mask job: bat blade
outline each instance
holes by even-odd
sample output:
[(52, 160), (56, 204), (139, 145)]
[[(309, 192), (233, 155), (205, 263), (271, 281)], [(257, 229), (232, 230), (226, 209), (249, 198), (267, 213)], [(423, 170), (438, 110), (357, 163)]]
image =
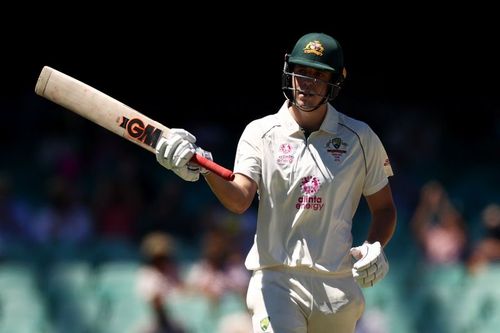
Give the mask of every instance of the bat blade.
[(135, 110), (113, 98), (90, 86), (46, 65), (42, 70), (37, 81), (35, 88), (35, 92), (39, 95), (111, 131), (116, 134), (125, 138), (152, 152), (155, 151), (156, 144), (161, 136), (167, 136), (169, 129), (161, 124), (147, 117)]
[[(36, 94), (49, 100), (136, 144), (149, 151), (155, 153), (157, 144), (160, 138), (168, 136), (169, 128), (158, 122), (151, 119), (138, 111), (102, 92), (68, 75), (48, 66), (44, 66), (38, 78), (35, 89)], [(191, 160), (227, 180), (234, 180), (234, 174), (229, 170), (195, 153)]]

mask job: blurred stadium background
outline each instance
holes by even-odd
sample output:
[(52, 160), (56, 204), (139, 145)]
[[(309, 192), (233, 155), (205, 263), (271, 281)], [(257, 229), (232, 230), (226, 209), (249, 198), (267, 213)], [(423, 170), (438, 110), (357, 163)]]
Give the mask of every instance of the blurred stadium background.
[[(490, 45), (494, 28), (487, 19), (474, 27), (464, 26), (458, 18), (437, 28), (439, 18), (427, 18), (427, 26), (402, 16), (384, 24), (368, 20), (369, 30), (354, 30), (354, 21), (342, 25), (314, 24), (305, 28), (255, 27), (255, 21), (228, 18), (226, 29), (210, 27), (210, 20), (198, 21), (200, 32), (194, 37), (179, 30), (178, 26), (155, 19), (140, 27), (117, 18), (107, 27), (104, 16), (98, 19), (99, 29), (87, 30), (67, 16), (59, 26), (66, 26), (75, 38), (62, 42), (50, 34), (31, 34), (18, 38), (6, 37), (10, 52), (6, 53), (6, 77), (1, 84), (0, 106), (2, 113), (0, 184), (0, 333), (94, 332), (98, 333), (131, 332), (151, 314), (134, 291), (135, 279), (142, 262), (140, 243), (149, 232), (161, 230), (174, 236), (178, 242), (178, 262), (183, 273), (202, 256), (202, 235), (214, 225), (222, 226), (238, 239), (239, 251), (245, 255), (255, 227), (255, 206), (245, 215), (237, 216), (224, 212), (203, 181), (185, 184), (158, 165), (153, 155), (33, 94), (36, 78), (43, 65), (49, 65), (86, 82), (168, 126), (185, 128), (197, 136), (199, 144), (212, 152), (217, 161), (231, 169), (238, 137), (249, 120), (277, 111), (283, 99), (280, 89), (283, 55), (303, 33), (319, 29), (336, 37), (344, 47), (349, 80), (334, 105), (342, 112), (367, 122), (379, 134), (389, 153), (395, 174), (391, 181), (399, 215), (397, 231), (387, 249), (391, 271), (381, 283), (365, 291), (367, 308), (358, 332), (497, 332), (500, 325), (500, 263), (492, 262), (474, 274), (468, 269), (467, 258), (487, 232), (481, 213), (488, 204), (500, 204), (500, 98), (498, 94), (498, 58)], [(432, 179), (440, 182), (463, 219), (467, 236), (465, 249), (459, 259), (442, 265), (430, 262), (417, 241), (410, 222), (418, 204), (421, 188)], [(245, 308), (238, 296), (227, 294), (216, 309), (201, 294), (175, 298), (168, 303), (171, 314), (187, 325), (191, 333), (215, 332), (220, 317)], [(362, 201), (353, 226), (355, 242), (363, 241), (368, 221), (367, 207)], [(226, 30), (247, 24), (255, 29), (242, 30), (236, 38)], [(66, 221), (56, 217), (61, 208), (70, 216)]]

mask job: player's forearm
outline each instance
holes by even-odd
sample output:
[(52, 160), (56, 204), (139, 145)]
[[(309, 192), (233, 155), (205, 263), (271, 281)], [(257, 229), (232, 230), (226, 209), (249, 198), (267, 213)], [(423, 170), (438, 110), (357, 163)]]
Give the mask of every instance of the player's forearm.
[(395, 230), (397, 217), (396, 208), (393, 206), (387, 206), (389, 207), (382, 208), (372, 212), (372, 222), (369, 231), (367, 239), (368, 243), (373, 243), (379, 241), (383, 247), (385, 246), (393, 236)]
[(248, 209), (251, 204), (255, 194), (255, 185), (248, 186), (250, 181), (240, 174), (236, 174), (233, 181), (227, 181), (217, 175), (209, 174), (204, 177), (212, 191), (222, 204), (230, 211), (238, 214), (242, 214)]

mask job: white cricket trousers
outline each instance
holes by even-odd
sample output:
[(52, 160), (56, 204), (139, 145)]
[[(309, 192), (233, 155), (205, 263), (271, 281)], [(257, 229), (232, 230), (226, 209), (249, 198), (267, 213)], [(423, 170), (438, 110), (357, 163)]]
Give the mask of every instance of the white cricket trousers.
[(364, 311), (365, 301), (362, 291), (350, 273), (340, 275), (320, 273), (308, 268), (296, 268), (275, 267), (266, 269), (254, 271), (248, 287), (246, 303), (252, 317), (253, 333), (354, 333), (356, 323)]

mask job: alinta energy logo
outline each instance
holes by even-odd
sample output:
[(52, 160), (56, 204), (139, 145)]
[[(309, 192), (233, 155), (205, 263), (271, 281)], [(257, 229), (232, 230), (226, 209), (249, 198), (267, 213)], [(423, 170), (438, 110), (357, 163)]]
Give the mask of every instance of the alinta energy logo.
[(315, 195), (319, 190), (321, 185), (320, 181), (317, 177), (313, 176), (307, 176), (302, 179), (301, 184), (301, 191), (303, 195), (298, 198), (296, 205), (296, 209), (305, 209), (320, 210), (324, 207), (324, 203), (322, 201), (322, 197)]
[(279, 147), (279, 153), (280, 153), (277, 158), (277, 164), (280, 165), (291, 164), (294, 160), (293, 151), (294, 153), (294, 147), (289, 143), (281, 143)]

